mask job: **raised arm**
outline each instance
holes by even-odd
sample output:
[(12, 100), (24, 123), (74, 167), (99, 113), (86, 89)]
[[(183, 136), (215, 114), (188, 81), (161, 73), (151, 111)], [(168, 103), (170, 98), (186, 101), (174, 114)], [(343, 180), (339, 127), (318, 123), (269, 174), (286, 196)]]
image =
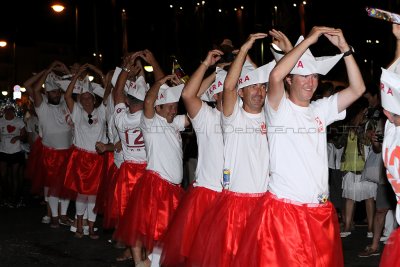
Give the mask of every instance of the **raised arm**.
[(140, 56), (148, 63), (153, 67), (154, 79), (156, 81), (157, 81), (164, 77), (165, 75), (158, 62), (154, 56), (152, 52), (147, 49), (143, 51), (143, 52)]
[(39, 107), (41, 104), (43, 100), (42, 91), (42, 85), (43, 85), (45, 81), (47, 76), (50, 72), (49, 70), (43, 70), (38, 74), (38, 78), (35, 83), (32, 83), (32, 96), (35, 107)]
[(134, 53), (127, 56), (124, 60), (124, 64), (116, 82), (115, 88), (113, 92), (114, 102), (115, 105), (126, 102), (125, 101), (124, 92), (124, 87), (129, 75), (131, 71), (135, 72), (135, 75), (139, 73), (138, 68), (142, 69), (138, 66), (135, 67), (135, 62), (137, 58), (141, 53), (142, 55), (142, 51), (139, 51)]
[(214, 65), (221, 57), (223, 53), (219, 50), (210, 50), (206, 58), (200, 65), (197, 69), (191, 76), (184, 88), (182, 92), (182, 97), (188, 114), (192, 119), (196, 116), (202, 105), (202, 101), (200, 99), (198, 95), (199, 90), (201, 86), (204, 75), (208, 68), (210, 66)]
[(81, 74), (88, 68), (88, 64), (83, 64), (79, 69), (77, 73), (73, 76), (71, 81), (64, 95), (64, 98), (66, 102), (68, 108), (70, 112), (73, 112), (74, 102), (73, 98), (72, 97), (73, 90), (78, 79)]
[(90, 68), (95, 74), (99, 76), (102, 82), (103, 89), (104, 88), (106, 88), (106, 82), (105, 77), (102, 71), (97, 67), (91, 64), (87, 64), (89, 70)]
[(39, 81), (46, 71), (47, 70), (43, 70), (40, 72), (35, 74), (28, 79), (23, 83), (24, 87), (25, 87), (29, 97), (32, 99), (34, 99), (34, 88), (35, 84)]
[(269, 105), (275, 110), (277, 109), (284, 93), (284, 81), (286, 77), (303, 54), (312, 44), (316, 43), (319, 37), (324, 34), (337, 32), (338, 30), (328, 27), (313, 27), (311, 31), (307, 37), (299, 44), (285, 54), (277, 63), (273, 70), (271, 71), (269, 79), (269, 84), (267, 93)]
[(168, 75), (159, 80), (154, 83), (146, 94), (144, 101), (144, 116), (149, 119), (151, 119), (154, 117), (155, 113), (154, 105), (157, 99), (159, 90), (162, 85), (168, 81), (173, 81), (176, 76), (177, 75)]
[[(341, 112), (351, 105), (355, 101), (365, 92), (365, 86), (360, 70), (352, 53), (344, 58), (347, 73), (349, 82), (349, 86), (343, 90), (338, 93), (338, 111)], [(341, 53), (345, 53), (351, 49), (344, 37), (342, 30), (338, 29), (336, 31), (329, 33), (323, 34), (329, 39), (331, 43), (338, 47)]]
[(240, 76), (242, 68), (247, 56), (248, 52), (252, 47), (254, 43), (257, 39), (261, 39), (269, 36), (265, 33), (256, 33), (250, 35), (245, 43), (241, 47), (234, 60), (228, 72), (224, 82), (223, 95), (223, 112), (226, 117), (230, 116), (233, 112), (235, 104), (237, 100), (237, 88), (236, 90), (238, 80)]

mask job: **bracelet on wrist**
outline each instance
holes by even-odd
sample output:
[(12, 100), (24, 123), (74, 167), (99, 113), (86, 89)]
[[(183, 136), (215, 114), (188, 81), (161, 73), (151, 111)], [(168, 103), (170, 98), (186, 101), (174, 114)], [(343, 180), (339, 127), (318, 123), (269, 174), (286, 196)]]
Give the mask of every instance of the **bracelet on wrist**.
[(130, 72), (130, 69), (125, 66), (124, 66), (120, 68), (122, 69), (122, 70), (128, 73)]
[(205, 65), (208, 69), (209, 65), (203, 61), (202, 63), (201, 61), (201, 64)]

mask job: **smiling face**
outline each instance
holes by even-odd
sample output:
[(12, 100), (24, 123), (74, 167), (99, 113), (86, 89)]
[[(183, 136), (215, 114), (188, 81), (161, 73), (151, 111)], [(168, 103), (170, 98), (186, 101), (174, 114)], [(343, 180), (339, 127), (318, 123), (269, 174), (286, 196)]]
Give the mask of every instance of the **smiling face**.
[(173, 120), (177, 114), (178, 104), (177, 102), (173, 103), (170, 103), (156, 106), (156, 110), (157, 114), (163, 117), (167, 120), (168, 123), (172, 123), (173, 121)]
[(287, 82), (290, 88), (289, 93), (289, 99), (297, 105), (305, 107), (309, 105), (311, 99), (318, 85), (319, 74), (302, 75), (294, 74), (287, 77)]
[(243, 88), (238, 91), (239, 96), (242, 98), (243, 102), (243, 107), (245, 111), (251, 113), (255, 114), (260, 113), (264, 104), (266, 95), (266, 84), (253, 84), (255, 85), (250, 85)]

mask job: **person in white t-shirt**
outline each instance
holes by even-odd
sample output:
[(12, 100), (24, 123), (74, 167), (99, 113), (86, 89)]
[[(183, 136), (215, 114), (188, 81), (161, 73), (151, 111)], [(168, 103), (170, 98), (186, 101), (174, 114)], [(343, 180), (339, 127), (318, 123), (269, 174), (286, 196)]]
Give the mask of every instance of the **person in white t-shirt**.
[[(382, 68), (382, 71), (380, 89), (383, 111), (387, 118), (384, 133), (384, 138), (382, 146), (382, 154), (388, 180), (391, 185), (396, 196), (397, 203), (396, 212), (396, 219), (399, 224), (400, 222), (400, 138), (400, 54), (400, 25), (396, 24), (392, 24), (392, 32), (396, 39), (396, 51), (394, 61), (387, 70)], [(397, 228), (390, 236), (386, 243), (383, 253), (381, 257), (380, 266), (385, 267), (400, 266), (400, 259), (399, 255), (400, 247), (400, 228)]]
[[(301, 37), (295, 47), (280, 59), (270, 75), (267, 97), (266, 119), (268, 124), (268, 138), (270, 146), (270, 154), (271, 178), (266, 196), (254, 212), (249, 221), (250, 226), (245, 233), (246, 238), (241, 245), (247, 253), (238, 256), (234, 266), (241, 266), (245, 263), (249, 266), (343, 266), (343, 258), (338, 219), (334, 206), (328, 200), (328, 172), (326, 127), (333, 122), (344, 118), (346, 108), (364, 94), (365, 86), (360, 71), (352, 54), (353, 50), (347, 43), (341, 30), (327, 27), (314, 27), (305, 39)], [(318, 85), (318, 74), (324, 75), (344, 56), (350, 86), (335, 95), (309, 103)], [(343, 53), (330, 57), (314, 58), (309, 49), (307, 49), (323, 35)], [(288, 89), (286, 94), (285, 83)]]
[[(167, 86), (166, 83), (179, 84), (180, 82), (176, 75), (168, 75), (156, 81), (148, 91), (144, 100), (144, 109), (140, 126), (144, 139), (147, 157), (147, 166), (145, 175), (138, 181), (132, 194), (133, 198), (130, 202), (128, 208), (130, 212), (124, 214), (132, 218), (125, 220), (124, 218), (118, 226), (118, 231), (126, 234), (125, 243), (133, 248), (133, 255), (136, 266), (149, 266), (151, 262), (150, 257), (143, 260), (141, 251), (144, 246), (147, 255), (153, 252), (152, 261), (157, 262), (159, 257), (158, 246), (178, 205), (183, 192), (181, 185), (183, 173), (182, 142), (180, 133), (190, 123), (186, 115), (177, 115), (178, 102), (183, 88), (183, 84), (172, 87)], [(157, 248), (157, 252), (154, 254), (153, 248)]]
[[(208, 52), (208, 54), (206, 58), (192, 75), (183, 90), (182, 95), (183, 100), (194, 130), (196, 134), (199, 154), (195, 180), (193, 184), (185, 194), (181, 201), (163, 241), (162, 248), (161, 265), (166, 267), (169, 266), (183, 266), (189, 255), (195, 235), (203, 217), (208, 211), (214, 202), (218, 195), (222, 191), (223, 153), (223, 139), (221, 125), (222, 93), (223, 85), (226, 75), (226, 71), (218, 67), (217, 76), (215, 72), (204, 80), (202, 80), (208, 68), (215, 65), (219, 60), (223, 53), (219, 50), (213, 50)], [(216, 101), (216, 108), (212, 108), (206, 103), (200, 100), (204, 92), (210, 102), (212, 100)], [(211, 79), (216, 79), (210, 87)]]
[[(61, 89), (56, 82), (61, 78), (54, 73), (54, 71), (67, 72), (67, 68), (62, 62), (54, 61), (47, 69), (34, 76), (25, 83), (32, 97), (42, 130), (42, 166), (45, 171), (44, 176), (44, 180), (45, 198), (48, 197), (48, 201), (51, 211), (51, 228), (58, 228), (60, 223), (68, 225), (72, 222), (67, 216), (67, 212), (70, 200), (75, 197), (75, 193), (65, 187), (64, 184), (65, 175), (67, 167), (67, 163), (72, 151), (72, 130), (73, 124), (70, 117), (70, 113), (63, 98)], [(45, 95), (42, 94), (42, 85), (45, 84)], [(60, 204), (60, 215), (59, 212), (59, 202)]]
[(0, 188), (0, 193), (7, 194), (7, 204), (12, 207), (17, 203), (21, 189), (22, 183), (23, 181), (21, 175), (19, 175), (19, 168), (24, 162), (24, 154), (22, 150), (21, 144), (24, 139), (26, 139), (26, 132), (25, 125), (22, 119), (15, 115), (16, 110), (14, 106), (6, 104), (4, 108), (4, 116), (0, 118), (0, 157), (1, 185), (6, 185), (5, 188)]
[(119, 169), (123, 161), (123, 157), (121, 149), (120, 141), (114, 122), (114, 101), (111, 92), (113, 88), (111, 81), (114, 71), (109, 71), (106, 76), (105, 80), (106, 88), (103, 96), (103, 100), (106, 104), (106, 112), (105, 110), (107, 125), (107, 139), (108, 143), (96, 142), (96, 151), (100, 154), (104, 154), (104, 174), (101, 178), (96, 197), (95, 212), (103, 215), (103, 225), (104, 229), (111, 229), (115, 227), (116, 221), (115, 213), (112, 211), (112, 207), (114, 194), (114, 190)]
[[(266, 192), (269, 179), (269, 157), (265, 118), (263, 110), (269, 73), (275, 63), (272, 62), (256, 69), (249, 61), (248, 52), (256, 41), (268, 36), (263, 33), (256, 33), (250, 35), (246, 42), (242, 45), (235, 59), (230, 67), (224, 83), (221, 121), (224, 143), (223, 155), (224, 159), (223, 190), (214, 204), (204, 217), (195, 237), (188, 260), (190, 266), (230, 266), (237, 252), (240, 239), (247, 224), (247, 220), (256, 204)], [(243, 105), (238, 104), (241, 100)]]
[[(95, 109), (95, 96), (93, 92), (94, 89), (87, 76), (77, 84), (78, 78), (91, 66), (85, 63), (74, 76), (68, 86), (65, 96), (66, 103), (71, 113), (71, 117), (74, 124), (74, 148), (68, 163), (67, 171), (64, 185), (77, 193), (76, 205), (77, 225), (77, 229), (74, 236), (80, 239), (83, 235), (83, 217), (86, 210), (88, 214), (89, 236), (92, 240), (100, 237), (95, 233), (94, 226), (96, 215), (94, 209), (98, 187), (103, 174), (104, 162), (104, 154), (98, 154), (96, 147), (96, 142), (108, 143), (106, 135), (106, 127), (105, 106), (103, 102)], [(73, 89), (82, 91), (80, 92), (77, 103), (73, 100), (72, 95)], [(78, 90), (75, 86), (79, 87)]]
[[(143, 103), (148, 87), (144, 78), (144, 70), (139, 57), (145, 53), (143, 50), (130, 55), (125, 58), (125, 71), (117, 67), (114, 73), (116, 80), (115, 88), (113, 92), (114, 101), (115, 105), (114, 110), (115, 126), (121, 141), (124, 161), (121, 166), (115, 190), (116, 200), (118, 204), (117, 218), (118, 222), (116, 226), (117, 230), (114, 235), (118, 242), (125, 243), (126, 234), (118, 230), (118, 224), (124, 220), (129, 220), (132, 216), (123, 216), (125, 212), (131, 212), (128, 204), (133, 200), (132, 192), (137, 182), (144, 175), (146, 168), (146, 154), (142, 131), (139, 126), (143, 115)], [(129, 243), (127, 249), (115, 260), (122, 261), (133, 258)], [(124, 87), (126, 91), (126, 97), (124, 93)], [(123, 222), (129, 226), (129, 222)]]

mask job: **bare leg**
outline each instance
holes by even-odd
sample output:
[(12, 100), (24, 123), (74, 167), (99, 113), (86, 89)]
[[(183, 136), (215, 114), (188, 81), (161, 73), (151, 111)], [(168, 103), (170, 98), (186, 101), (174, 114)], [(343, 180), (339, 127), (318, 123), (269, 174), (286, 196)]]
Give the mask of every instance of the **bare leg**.
[(354, 201), (350, 199), (346, 199), (345, 208), (345, 222), (344, 231), (346, 232), (350, 232), (351, 230), (351, 226), (353, 218), (354, 206)]
[(374, 228), (373, 226), (374, 222), (375, 203), (375, 202), (373, 198), (368, 198), (370, 199), (365, 200), (366, 210), (367, 216), (368, 228), (368, 232), (372, 232)]

